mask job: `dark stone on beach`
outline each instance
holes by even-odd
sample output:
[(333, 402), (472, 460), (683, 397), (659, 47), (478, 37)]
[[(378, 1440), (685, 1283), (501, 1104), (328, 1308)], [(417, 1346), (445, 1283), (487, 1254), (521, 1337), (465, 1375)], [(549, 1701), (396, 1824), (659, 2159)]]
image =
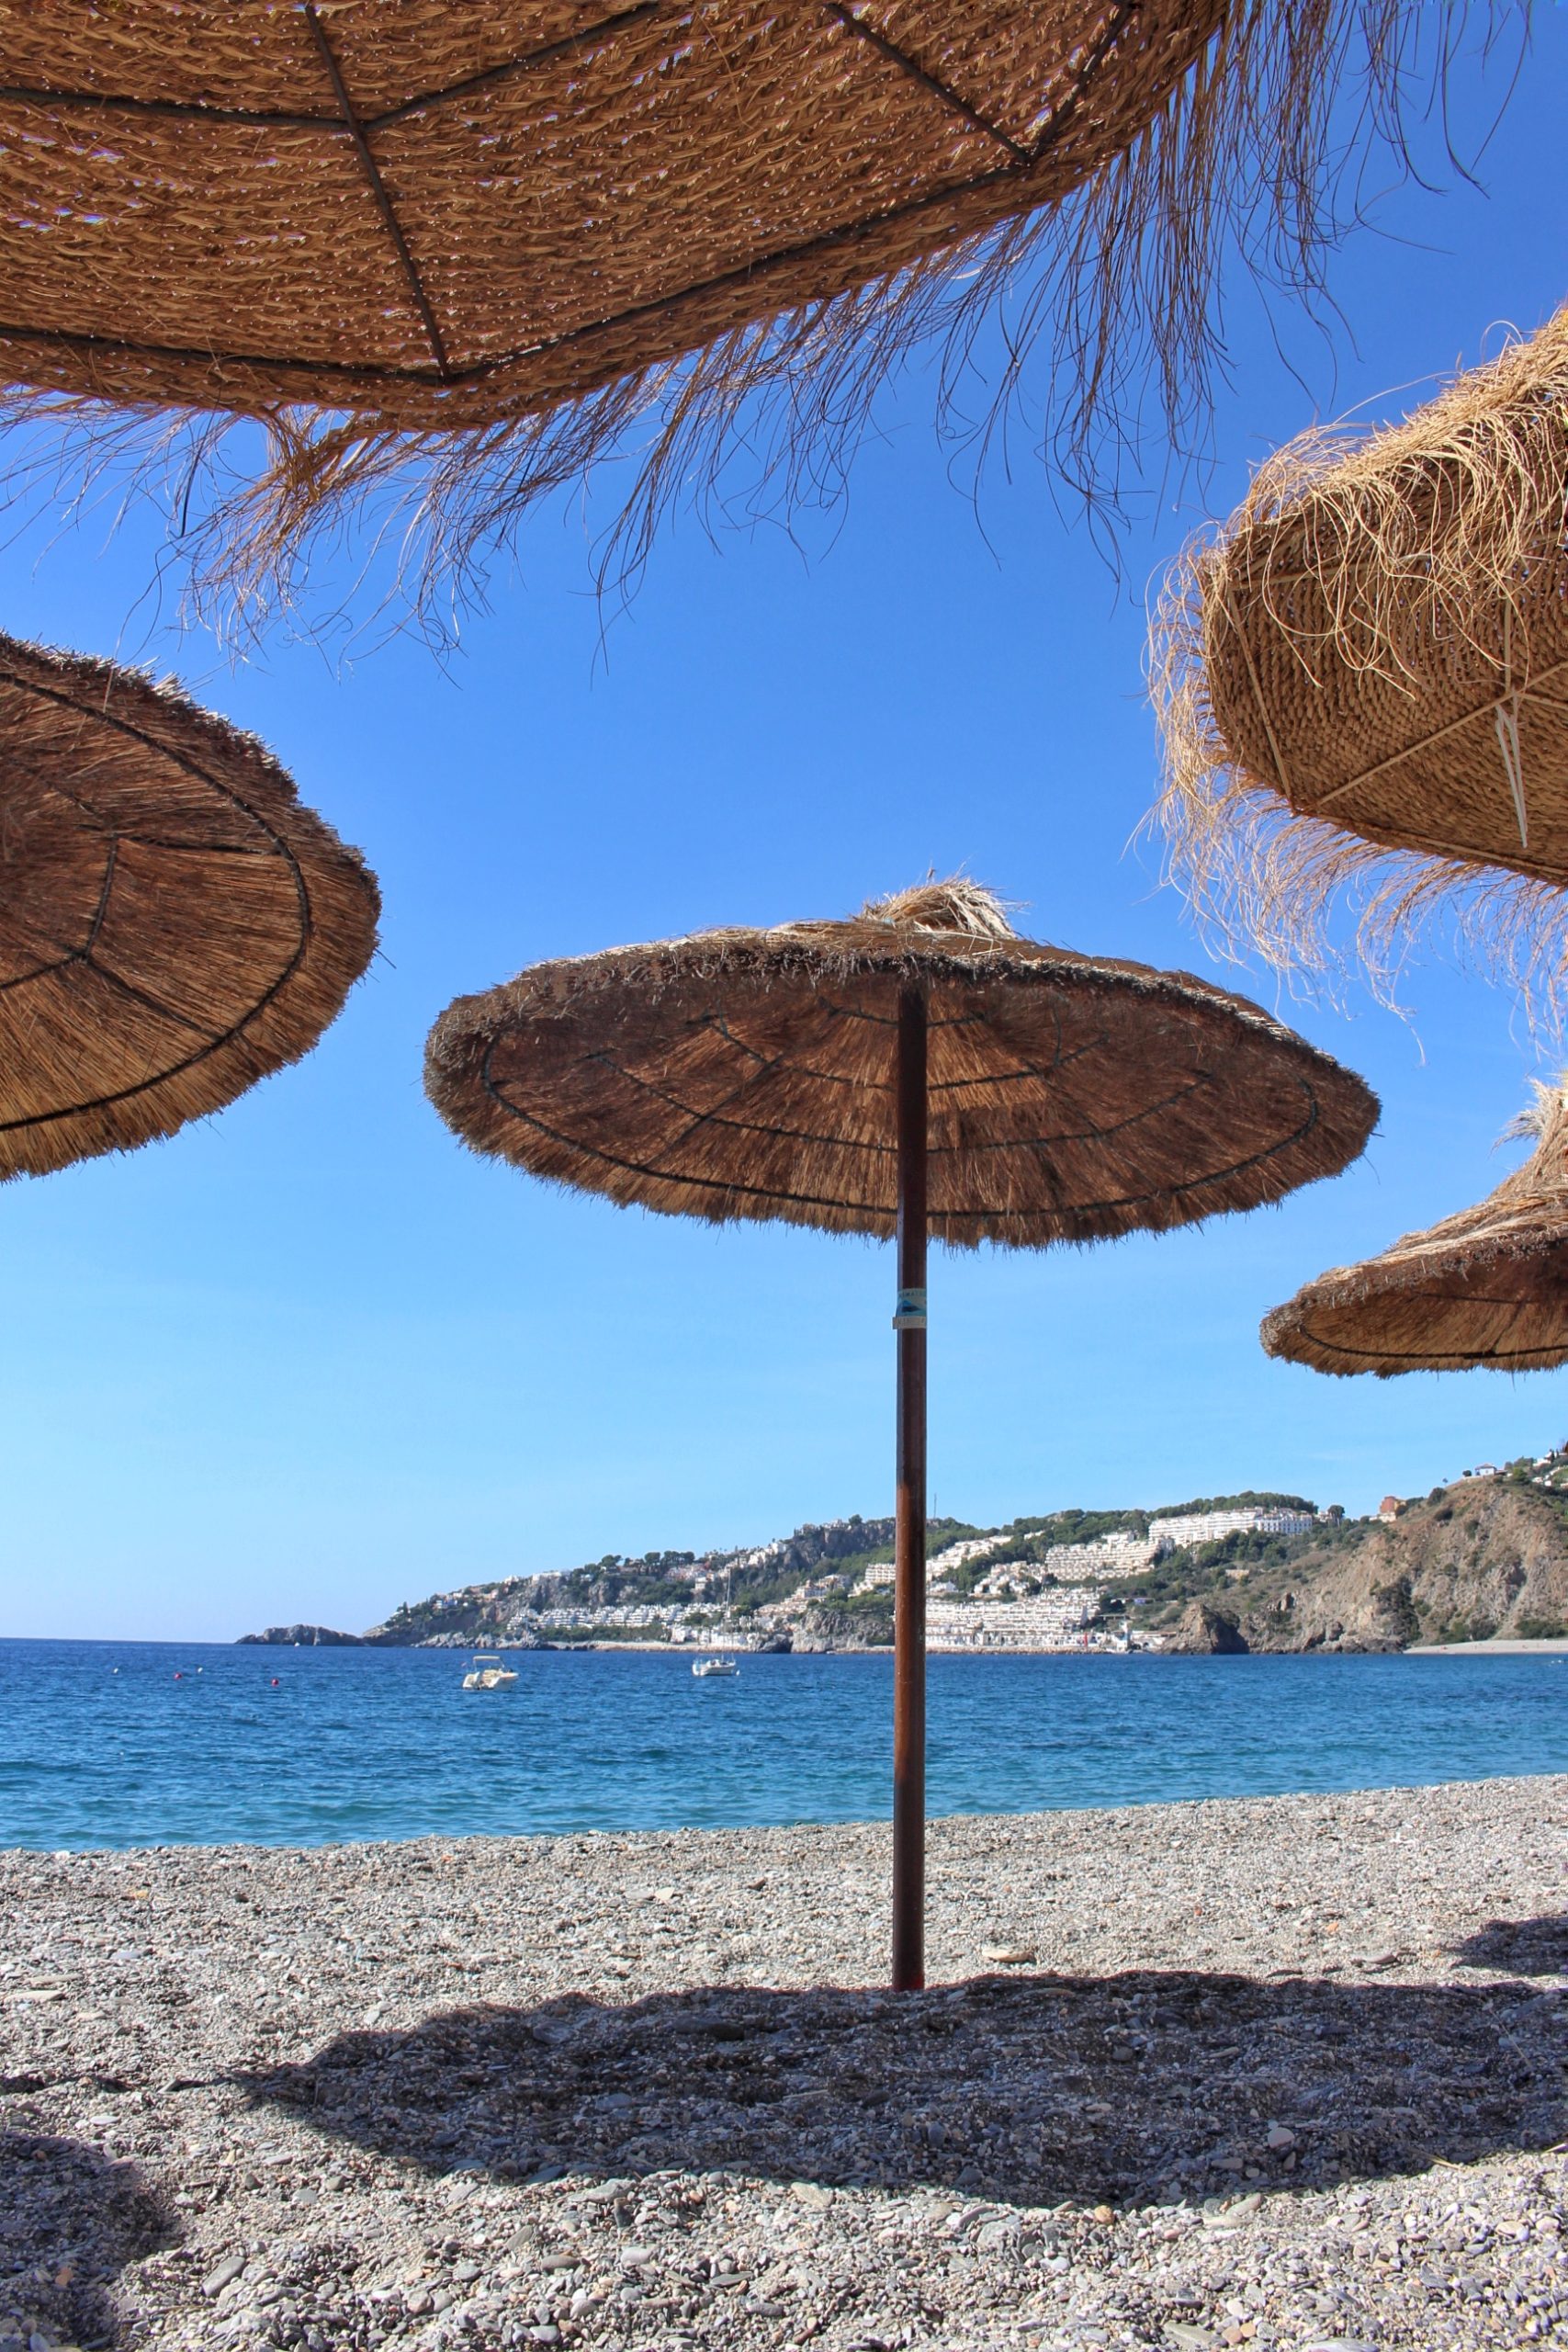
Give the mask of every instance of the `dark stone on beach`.
[(317, 1625), (296, 1624), (291, 1626), (268, 1628), (265, 1632), (239, 1637), (236, 1645), (321, 1646), (361, 1645), (361, 1636)]

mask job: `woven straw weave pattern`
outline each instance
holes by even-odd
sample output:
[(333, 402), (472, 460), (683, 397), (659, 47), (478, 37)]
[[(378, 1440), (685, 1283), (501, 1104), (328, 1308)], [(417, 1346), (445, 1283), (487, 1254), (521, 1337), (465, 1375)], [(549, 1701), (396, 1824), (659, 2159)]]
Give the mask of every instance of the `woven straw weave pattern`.
[(323, 821), (299, 803), (292, 783), (261, 745), (178, 695), (122, 669), (0, 639), (0, 1177), (51, 1171), (85, 1156), (138, 1146), (219, 1108), (317, 1042), (374, 953), (378, 900), (374, 877)]
[(714, 1219), (769, 1218), (886, 1238), (896, 1220), (894, 1059), (899, 990), (913, 981), (925, 989), (929, 1009), (930, 1213), (931, 1235), (952, 1244), (1085, 1242), (1258, 1205), (1342, 1167), (1362, 1149), (1378, 1108), (1363, 1083), (1248, 1003), (1184, 975), (1083, 956), (1013, 937), (971, 935), (869, 913), (852, 922), (718, 933), (535, 967), (489, 994), (457, 1001), (433, 1030), (426, 1086), (441, 1114), (465, 1140), (540, 1175), (663, 1211)]
[(7, 0), (0, 8), (0, 346), (10, 379), (64, 391), (258, 411), (281, 399), (373, 410), (386, 424), (427, 429), (479, 424), (536, 411), (695, 348), (739, 324), (835, 295), (1064, 195), (1134, 139), (1186, 70), (1223, 13), (1218, 0), (1054, 0), (1043, 6), (891, 0), (874, 9), (745, 0), (516, 6), (514, 0), (322, 0), (313, 10), (259, 0), (134, 0), (91, 13)]

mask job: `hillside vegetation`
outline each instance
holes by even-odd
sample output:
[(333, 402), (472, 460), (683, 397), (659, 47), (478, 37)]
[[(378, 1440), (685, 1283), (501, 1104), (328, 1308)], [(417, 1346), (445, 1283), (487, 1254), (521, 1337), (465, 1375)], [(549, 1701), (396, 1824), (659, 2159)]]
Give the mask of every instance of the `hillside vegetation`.
[[(1168, 1553), (1156, 1564), (1118, 1578), (1096, 1564), (1082, 1576), (1100, 1589), (1100, 1623), (1157, 1635), (1166, 1648), (1194, 1651), (1396, 1650), (1415, 1644), (1568, 1635), (1568, 1454), (1461, 1482), (1402, 1505), (1392, 1521), (1348, 1519), (1332, 1509), (1297, 1536), (1247, 1532)], [(613, 1554), (564, 1573), (499, 1579), (405, 1604), (361, 1638), (382, 1646), (665, 1638), (671, 1615), (763, 1638), (771, 1627), (754, 1612), (797, 1595), (791, 1634), (777, 1634), (774, 1645), (832, 1649), (884, 1646), (892, 1636), (891, 1591), (854, 1589), (865, 1568), (892, 1558), (893, 1521), (855, 1517), (824, 1525), (811, 1522), (767, 1544), (722, 1552), (653, 1551), (631, 1558)], [(987, 1530), (948, 1518), (928, 1522), (931, 1554), (976, 1536), (991, 1539), (983, 1554), (945, 1572), (950, 1589), (965, 1594), (1003, 1565), (1035, 1574), (1041, 1584), (1079, 1581), (1064, 1572), (1061, 1551), (1119, 1531), (1144, 1535), (1153, 1519), (1245, 1507), (1314, 1509), (1304, 1498), (1251, 1491), (1151, 1509), (1063, 1510)], [(295, 1626), (259, 1639), (333, 1639), (320, 1629)], [(562, 1615), (586, 1611), (594, 1623), (562, 1623)]]
[(1464, 1481), (1404, 1505), (1393, 1521), (1348, 1521), (1294, 1538), (1235, 1536), (1189, 1554), (1173, 1554), (1136, 1584), (1151, 1597), (1134, 1623), (1170, 1625), (1168, 1646), (1205, 1649), (1240, 1645), (1223, 1637), (1228, 1626), (1249, 1650), (1397, 1650), (1420, 1643), (1568, 1635), (1568, 1494), (1531, 1482), (1522, 1467), (1509, 1474)]

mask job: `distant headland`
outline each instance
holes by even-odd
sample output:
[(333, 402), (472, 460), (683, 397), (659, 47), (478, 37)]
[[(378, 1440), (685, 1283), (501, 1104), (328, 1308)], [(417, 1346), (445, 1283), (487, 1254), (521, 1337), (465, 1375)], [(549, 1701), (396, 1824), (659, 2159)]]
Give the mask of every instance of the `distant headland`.
[(296, 1624), (289, 1626), (271, 1627), (259, 1634), (251, 1634), (239, 1637), (239, 1644), (280, 1646), (363, 1646), (365, 1636), (312, 1624)]
[[(1568, 1448), (1500, 1466), (1486, 1463), (1419, 1498), (1388, 1498), (1365, 1519), (1296, 1495), (1247, 1491), (1153, 1509), (1062, 1510), (988, 1528), (944, 1518), (928, 1523), (928, 1638), (934, 1652), (1037, 1652), (1139, 1648), (1205, 1654), (1310, 1650), (1378, 1652), (1495, 1640), (1526, 1641), (1568, 1637)], [(271, 1628), (243, 1640), (276, 1646), (563, 1647), (723, 1644), (779, 1652), (865, 1651), (891, 1644), (893, 1521), (852, 1516), (734, 1550), (611, 1555), (568, 1571), (469, 1585), (403, 1605), (361, 1635), (308, 1623)]]

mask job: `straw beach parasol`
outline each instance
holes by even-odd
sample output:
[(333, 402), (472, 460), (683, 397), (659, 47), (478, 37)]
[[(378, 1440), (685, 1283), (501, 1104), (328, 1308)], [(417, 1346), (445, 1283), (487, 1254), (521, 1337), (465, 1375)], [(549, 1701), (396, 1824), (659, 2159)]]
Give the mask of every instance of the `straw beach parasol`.
[(1314, 432), (1290, 445), (1261, 469), (1246, 501), (1215, 537), (1191, 546), (1173, 576), (1156, 627), (1155, 672), (1166, 733), (1167, 781), (1162, 810), (1176, 876), (1226, 932), (1282, 962), (1323, 963), (1326, 909), (1342, 884), (1360, 887), (1362, 952), (1374, 973), (1384, 973), (1415, 917), (1442, 902), (1455, 904), (1472, 940), (1506, 969), (1561, 960), (1568, 866), (1568, 572), (1563, 534), (1568, 458), (1568, 310), (1535, 335), (1460, 379), (1401, 425), (1360, 436)]
[[(215, 560), (245, 571), (289, 560), (313, 526), (412, 465), (423, 523), (454, 553), (621, 443), (637, 417), (652, 419), (639, 469), (649, 503), (715, 469), (745, 401), (777, 394), (803, 472), (853, 440), (871, 389), (915, 340), (937, 331), (960, 353), (1020, 260), (1043, 245), (1051, 288), (1012, 327), (1016, 356), (1047, 323), (1087, 415), (1120, 407), (1128, 352), (1137, 349), (1135, 409), (1151, 356), (1178, 408), (1208, 348), (1207, 288), (1224, 228), (1250, 226), (1253, 254), (1273, 234), (1286, 275), (1310, 279), (1325, 223), (1326, 119), (1337, 86), (1359, 72), (1370, 95), (1360, 131), (1393, 138), (1411, 61), (1429, 51), (1439, 81), (1467, 6), (1407, 0), (300, 0), (0, 1), (0, 376), (17, 417), (73, 404), (160, 419), (265, 419), (265, 454), (235, 444)], [(1489, 0), (1482, 17), (1524, 17), (1518, 0)]]
[(1399, 1240), (1377, 1258), (1324, 1274), (1264, 1319), (1260, 1333), (1267, 1352), (1337, 1374), (1449, 1371), (1485, 1366), (1510, 1371), (1551, 1368), (1568, 1360), (1568, 1091), (1535, 1084), (1536, 1102), (1507, 1132), (1534, 1139), (1531, 1156), (1482, 1203)]
[(291, 781), (262, 745), (178, 694), (117, 665), (0, 639), (0, 1177), (51, 1172), (85, 1157), (137, 1147), (226, 1105), (260, 1079), (308, 1051), (335, 1015), (375, 950), (378, 897), (374, 876), (323, 820), (299, 802)]
[(854, 920), (723, 931), (538, 965), (489, 993), (457, 1000), (434, 1026), (427, 1051), (426, 1091), (463, 1140), (538, 1175), (659, 1210), (719, 1220), (765, 1218), (897, 1239), (898, 1342), (893, 1982), (914, 1987), (923, 1976), (925, 1400), (928, 1234), (955, 1245), (1086, 1242), (1255, 1206), (1340, 1169), (1361, 1150), (1378, 1110), (1365, 1085), (1250, 1004), (1183, 974), (1075, 955), (1018, 937), (996, 898), (970, 884), (950, 881), (871, 904)]

